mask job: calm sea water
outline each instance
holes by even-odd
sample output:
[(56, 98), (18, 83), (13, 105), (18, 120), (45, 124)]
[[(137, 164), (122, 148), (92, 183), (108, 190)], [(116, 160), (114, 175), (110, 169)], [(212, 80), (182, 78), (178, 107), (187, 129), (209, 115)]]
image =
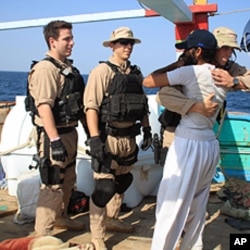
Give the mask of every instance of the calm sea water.
[[(28, 72), (20, 72), (4, 71), (0, 71), (0, 101), (13, 101), (15, 100), (15, 96), (20, 95), (26, 95), (27, 76)], [(245, 112), (250, 113), (250, 92), (244, 92), (238, 91), (236, 92), (232, 92), (228, 94), (227, 101), (227, 110), (232, 111), (241, 111)], [(145, 89), (146, 94), (152, 94), (156, 93), (157, 89)], [(86, 82), (87, 76), (88, 75), (83, 75), (83, 76)]]

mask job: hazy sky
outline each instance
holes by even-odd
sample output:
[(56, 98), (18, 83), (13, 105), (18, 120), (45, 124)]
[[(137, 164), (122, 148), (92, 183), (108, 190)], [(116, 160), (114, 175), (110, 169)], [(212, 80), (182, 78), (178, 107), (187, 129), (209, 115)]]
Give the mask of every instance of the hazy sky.
[[(111, 55), (111, 49), (102, 47), (102, 42), (110, 37), (110, 33), (116, 28), (122, 26), (129, 26), (133, 31), (135, 36), (141, 39), (142, 43), (134, 46), (134, 50), (131, 59), (132, 63), (140, 66), (144, 74), (148, 74), (153, 70), (164, 65), (168, 64), (176, 59), (174, 24), (162, 17), (153, 17), (149, 18), (128, 19), (111, 21), (75, 24), (73, 29), (75, 44), (71, 58), (74, 58), (74, 64), (80, 69), (81, 73), (86, 74), (102, 60), (106, 60)], [(136, 0), (64, 0), (0, 0), (0, 22), (14, 21), (50, 17), (56, 17), (81, 14), (86, 14), (124, 10), (142, 9)], [(6, 30), (0, 31), (0, 51), (1, 55), (0, 66), (0, 70), (17, 71), (28, 71), (31, 61), (42, 59), (47, 49), (42, 32), (42, 27), (33, 28)], [(250, 1), (246, 0), (216, 0), (208, 3), (218, 3), (218, 11), (216, 16), (209, 17), (209, 28), (211, 31), (218, 26), (226, 26), (236, 31), (239, 43), (243, 30), (250, 17)], [(237, 52), (237, 62), (250, 68), (250, 57), (243, 52)], [(184, 0), (189, 5), (193, 4), (193, 0)], [(238, 11), (239, 12), (228, 14), (223, 13)]]

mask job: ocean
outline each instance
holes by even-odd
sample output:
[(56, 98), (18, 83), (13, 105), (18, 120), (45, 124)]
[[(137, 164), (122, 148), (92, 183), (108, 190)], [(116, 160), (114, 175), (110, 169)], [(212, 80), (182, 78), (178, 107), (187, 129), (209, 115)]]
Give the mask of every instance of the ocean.
[[(20, 95), (26, 95), (27, 83), (27, 77), (28, 73), (26, 72), (0, 71), (0, 101), (15, 101), (15, 96)], [(250, 113), (250, 92), (234, 91), (236, 92), (230, 92), (228, 93), (226, 110), (230, 111), (240, 111)], [(155, 94), (157, 90), (158, 89), (149, 89), (145, 88), (145, 92), (148, 94)], [(88, 75), (83, 75), (83, 79), (84, 78), (86, 83)]]

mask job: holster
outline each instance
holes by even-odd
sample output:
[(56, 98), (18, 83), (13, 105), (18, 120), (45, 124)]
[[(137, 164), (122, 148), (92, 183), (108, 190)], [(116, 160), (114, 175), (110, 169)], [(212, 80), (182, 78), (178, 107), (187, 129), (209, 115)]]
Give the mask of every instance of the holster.
[(110, 153), (106, 153), (105, 158), (104, 156), (104, 160), (103, 162), (99, 162), (96, 158), (92, 157), (91, 162), (91, 166), (93, 170), (94, 171), (98, 173), (111, 173), (111, 168), (112, 154)]
[(163, 147), (165, 148), (161, 148), (160, 155), (159, 163), (161, 167), (162, 165), (162, 168), (165, 164), (165, 162), (168, 150), (168, 147)]
[(51, 161), (46, 157), (44, 157), (40, 159), (40, 164), (39, 168), (41, 180), (43, 184), (47, 185), (51, 185), (60, 184), (60, 167), (56, 165), (51, 165)]

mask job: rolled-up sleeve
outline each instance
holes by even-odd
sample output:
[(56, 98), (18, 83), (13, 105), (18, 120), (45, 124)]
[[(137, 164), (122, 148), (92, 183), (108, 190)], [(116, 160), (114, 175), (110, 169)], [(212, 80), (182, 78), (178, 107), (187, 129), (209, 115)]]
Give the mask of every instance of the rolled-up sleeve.
[(172, 87), (168, 86), (164, 87), (162, 87), (159, 91), (156, 96), (156, 100), (159, 104), (163, 106), (169, 110), (180, 114), (183, 115), (187, 114), (189, 110), (197, 101), (196, 99), (191, 99), (186, 97), (181, 91), (181, 86)]

